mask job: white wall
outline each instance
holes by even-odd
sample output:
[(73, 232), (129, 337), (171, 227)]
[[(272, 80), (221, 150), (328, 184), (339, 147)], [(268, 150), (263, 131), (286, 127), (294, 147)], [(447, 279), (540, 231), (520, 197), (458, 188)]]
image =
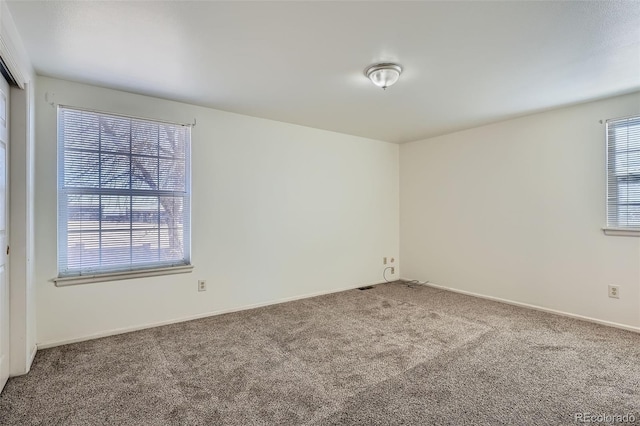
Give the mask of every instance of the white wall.
[[(64, 81), (38, 77), (36, 97), (36, 173), (35, 230), (38, 344), (47, 346), (160, 323), (348, 288), (381, 281), (381, 257), (401, 255), (403, 278), (429, 280), (443, 286), (636, 327), (640, 326), (640, 239), (606, 236), (600, 231), (605, 222), (605, 148), (603, 119), (640, 113), (640, 93), (613, 98), (524, 117), (401, 146)], [(50, 281), (56, 274), (56, 110), (45, 101), (45, 94), (56, 103), (169, 120), (199, 123), (193, 130), (193, 273), (59, 288)], [(607, 284), (621, 285), (621, 300), (607, 298)], [(207, 279), (208, 292), (196, 292), (197, 279)], [(398, 241), (398, 222), (400, 226), (401, 247)]]
[[(604, 236), (601, 229), (605, 224), (605, 126), (598, 121), (640, 113), (640, 93), (628, 95), (546, 112), (403, 145), (400, 150), (400, 225), (402, 272), (404, 278), (428, 280), (443, 286), (636, 327), (640, 325), (640, 238)], [(621, 286), (620, 300), (608, 298), (607, 287), (610, 283)]]
[[(381, 257), (398, 255), (398, 145), (218, 111), (210, 109), (48, 78), (38, 77), (36, 100), (36, 182), (35, 229), (38, 330), (39, 347), (162, 322), (318, 293), (334, 291), (382, 281)], [(56, 109), (44, 102), (46, 92), (55, 103), (180, 122), (198, 122), (192, 133), (192, 260), (195, 267), (194, 273), (56, 288), (50, 280), (56, 275)], [(206, 279), (208, 291), (197, 293), (197, 279)]]

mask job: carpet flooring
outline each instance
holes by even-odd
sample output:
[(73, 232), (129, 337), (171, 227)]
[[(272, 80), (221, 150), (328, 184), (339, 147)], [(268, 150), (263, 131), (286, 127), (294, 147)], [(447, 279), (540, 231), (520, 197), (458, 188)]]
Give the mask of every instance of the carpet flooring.
[(412, 287), (392, 282), (363, 291), (353, 290), (38, 351), (30, 374), (10, 379), (0, 398), (0, 424), (5, 425), (343, 425), (495, 425), (549, 425), (576, 424), (576, 414), (634, 416), (601, 418), (615, 424), (635, 418), (630, 424), (640, 424), (640, 335), (620, 330), (423, 286)]

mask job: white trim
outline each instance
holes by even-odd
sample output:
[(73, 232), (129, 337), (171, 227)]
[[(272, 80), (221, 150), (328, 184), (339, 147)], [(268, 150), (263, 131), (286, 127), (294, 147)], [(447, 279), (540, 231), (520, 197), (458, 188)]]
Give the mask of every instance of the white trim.
[(37, 345), (34, 345), (27, 361), (27, 364), (24, 371), (16, 374), (12, 374), (11, 377), (14, 377), (23, 375), (28, 374), (30, 370), (36, 355), (38, 349)]
[[(631, 326), (627, 325), (580, 315), (534, 305), (486, 295), (435, 284), (431, 282), (427, 282), (426, 286), (480, 298), (516, 306), (535, 310), (549, 313), (561, 316), (577, 319), (598, 324), (612, 327), (634, 332), (640, 333), (640, 327)], [(400, 281), (414, 281), (406, 278), (401, 278)]]
[(27, 373), (28, 373), (34, 360), (37, 353), (38, 347), (37, 345), (34, 345), (30, 355), (29, 360), (27, 367)]
[(28, 358), (26, 366), (24, 366), (24, 370), (22, 370), (18, 372), (12, 372), (9, 377), (16, 377), (24, 375), (29, 373), (30, 370), (36, 355), (38, 349), (37, 345), (34, 345)]
[(125, 327), (110, 330), (79, 337), (60, 340), (55, 340), (37, 344), (38, 350), (100, 338), (136, 331), (167, 325), (189, 321), (224, 314), (243, 311), (303, 299), (350, 290), (354, 290), (361, 287), (372, 285), (385, 284), (378, 282), (373, 283), (361, 283), (357, 285), (326, 291), (322, 291), (309, 294), (289, 297), (261, 303), (253, 304), (235, 308), (226, 309), (188, 316), (169, 320), (150, 323), (141, 326)]
[(621, 236), (640, 237), (640, 229), (621, 228), (605, 227), (602, 229), (605, 235), (614, 236)]
[(52, 280), (57, 287), (111, 281), (139, 278), (167, 275), (186, 273), (191, 273), (195, 265), (182, 265), (162, 268), (145, 269), (134, 271), (115, 272), (90, 275), (84, 275), (53, 278)]
[(20, 89), (24, 89), (25, 79), (24, 75), (21, 71), (15, 59), (14, 60), (15, 56), (12, 52), (14, 51), (7, 44), (4, 37), (0, 37), (0, 56), (3, 60), (10, 74), (13, 78)]
[(1, 5), (0, 20), (0, 56), (6, 65), (9, 72), (20, 89), (24, 89), (27, 82), (26, 76), (28, 72), (20, 62), (19, 49), (24, 50), (12, 17), (4, 0)]

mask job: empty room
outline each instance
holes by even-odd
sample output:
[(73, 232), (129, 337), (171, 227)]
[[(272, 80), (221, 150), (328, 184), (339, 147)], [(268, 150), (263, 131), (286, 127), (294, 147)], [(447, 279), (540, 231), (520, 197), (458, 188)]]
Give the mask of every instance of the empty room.
[(0, 425), (509, 425), (640, 424), (640, 1), (159, 1), (1, 0), (0, 9)]

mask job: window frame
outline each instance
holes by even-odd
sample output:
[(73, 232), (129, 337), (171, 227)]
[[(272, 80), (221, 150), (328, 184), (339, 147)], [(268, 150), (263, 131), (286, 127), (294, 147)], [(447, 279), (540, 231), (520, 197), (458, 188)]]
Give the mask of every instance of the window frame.
[[(61, 286), (175, 274), (188, 273), (194, 269), (191, 260), (191, 200), (192, 196), (191, 181), (191, 129), (194, 125), (173, 122), (72, 106), (58, 105), (56, 113), (57, 138), (56, 142), (57, 156), (56, 212), (57, 238), (56, 244), (57, 254), (57, 277), (52, 279), (56, 286)], [(87, 189), (80, 189), (76, 192), (103, 196), (113, 192), (120, 192), (120, 196), (132, 196), (158, 197), (158, 203), (165, 192), (184, 193), (178, 198), (183, 200), (182, 253), (183, 261), (153, 262), (137, 266), (106, 268), (82, 268), (72, 271), (61, 270), (62, 244), (67, 244), (68, 222), (63, 215), (68, 213), (68, 206), (62, 209), (61, 205), (69, 194), (68, 190), (60, 180), (63, 179), (65, 155), (64, 137), (61, 132), (62, 110), (70, 110), (76, 112), (123, 119), (134, 121), (161, 126), (165, 125), (188, 128), (185, 135), (184, 170), (185, 176), (184, 191), (164, 190), (158, 186), (155, 190), (142, 190), (134, 189), (130, 183), (128, 189), (105, 189), (99, 185), (95, 190)], [(134, 154), (130, 140), (129, 151), (122, 151), (122, 155), (132, 157)], [(131, 183), (132, 169), (130, 165), (128, 175)], [(64, 254), (69, 261), (67, 246)], [(128, 251), (132, 251), (134, 246), (129, 244)], [(101, 156), (102, 150), (100, 146), (97, 151)], [(158, 162), (162, 157), (158, 151)], [(96, 231), (102, 234), (103, 228)], [(100, 165), (103, 158), (99, 157)], [(158, 232), (163, 228), (159, 225)], [(131, 138), (131, 130), (128, 137)]]
[[(610, 178), (612, 174), (616, 174), (615, 170), (611, 170), (610, 163), (612, 152), (615, 151), (615, 145), (611, 147), (609, 134), (610, 128), (610, 123), (626, 120), (640, 120), (640, 114), (635, 114), (627, 116), (609, 119), (606, 120), (605, 125), (605, 173), (606, 185), (605, 206), (606, 210), (605, 213), (606, 225), (602, 229), (605, 235), (614, 236), (621, 236), (640, 237), (640, 224), (636, 227), (632, 226), (619, 226), (609, 222), (611, 206), (610, 200), (611, 192)], [(640, 171), (635, 179), (640, 182)], [(618, 201), (617, 189), (614, 198)], [(638, 155), (640, 163), (640, 152)]]

